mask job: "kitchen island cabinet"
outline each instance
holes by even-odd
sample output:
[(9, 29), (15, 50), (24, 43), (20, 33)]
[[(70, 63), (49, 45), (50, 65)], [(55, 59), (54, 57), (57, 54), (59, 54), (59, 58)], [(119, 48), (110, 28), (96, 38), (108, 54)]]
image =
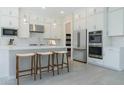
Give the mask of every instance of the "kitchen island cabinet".
[[(0, 80), (1, 78), (4, 79), (13, 79), (15, 78), (16, 68), (16, 54), (19, 53), (29, 53), (34, 52), (34, 53), (38, 52), (53, 51), (57, 51), (66, 50), (68, 49), (64, 46), (39, 46), (35, 47), (37, 46), (22, 47), (17, 47), (11, 46), (9, 47), (0, 47), (0, 52), (1, 50), (0, 57)], [(30, 62), (29, 58), (21, 58), (20, 61), (21, 59), (20, 70), (21, 68), (23, 69), (28, 66), (31, 66), (25, 63), (29, 63), (24, 61), (29, 61), (30, 64)], [(43, 57), (42, 61), (44, 66), (45, 65), (47, 65), (44, 63), (47, 63), (47, 58), (45, 57)], [(59, 56), (60, 58), (62, 57), (60, 56)]]

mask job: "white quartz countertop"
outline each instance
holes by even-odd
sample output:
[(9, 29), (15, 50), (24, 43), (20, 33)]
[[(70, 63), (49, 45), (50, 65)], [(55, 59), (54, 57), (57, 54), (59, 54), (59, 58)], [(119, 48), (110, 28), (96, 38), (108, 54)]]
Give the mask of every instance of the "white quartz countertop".
[(52, 48), (50, 49), (59, 48), (68, 48), (65, 46), (0, 46), (0, 49), (4, 50), (2, 49), (9, 50), (22, 50), (35, 49), (48, 49)]

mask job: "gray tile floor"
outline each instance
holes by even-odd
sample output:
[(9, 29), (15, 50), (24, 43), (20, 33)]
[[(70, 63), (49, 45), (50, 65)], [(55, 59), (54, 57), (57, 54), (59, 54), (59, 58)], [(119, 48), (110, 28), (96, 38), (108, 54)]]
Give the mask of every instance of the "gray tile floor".
[[(44, 73), (42, 78), (41, 81), (37, 75), (37, 80), (35, 81), (33, 81), (33, 78), (29, 77), (21, 78), (20, 80), (20, 84), (23, 85), (123, 85), (124, 83), (124, 71), (119, 72), (97, 66), (89, 64), (85, 64), (77, 62), (72, 62), (70, 66), (70, 72), (67, 72), (66, 67), (63, 71), (62, 70), (60, 75), (58, 75), (56, 74), (53, 78), (52, 73)], [(6, 81), (5, 83), (5, 81), (2, 83), (0, 84), (9, 85), (14, 85), (16, 84), (16, 80), (9, 80), (11, 81)]]

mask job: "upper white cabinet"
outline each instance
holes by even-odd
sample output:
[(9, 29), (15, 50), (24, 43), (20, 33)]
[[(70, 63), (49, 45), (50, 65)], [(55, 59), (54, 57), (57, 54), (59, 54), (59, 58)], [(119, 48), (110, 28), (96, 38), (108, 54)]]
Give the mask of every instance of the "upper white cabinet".
[(99, 30), (103, 30), (104, 28), (104, 13), (98, 13), (100, 14), (96, 14), (95, 17), (96, 29)]
[(124, 35), (124, 9), (122, 8), (120, 9), (118, 9), (115, 11), (108, 12), (108, 36), (119, 36)]
[(104, 8), (102, 7), (96, 7), (98, 8), (94, 7), (90, 7), (92, 8), (87, 8), (87, 17), (90, 16), (91, 16), (95, 15), (99, 13), (103, 13), (104, 12)]
[(13, 7), (3, 7), (5, 8), (1, 7), (0, 10), (0, 27), (13, 28), (18, 28), (18, 24), (19, 26), (18, 22), (19, 18), (18, 20), (19, 16), (18, 18), (19, 13), (18, 8), (13, 8), (15, 7), (11, 8)]
[(0, 16), (0, 27), (13, 28), (18, 28), (18, 18), (14, 17), (6, 16)]
[(9, 16), (18, 17), (19, 12), (18, 14), (18, 8), (14, 7), (1, 7), (0, 10), (0, 15), (5, 16)]
[(75, 18), (74, 23), (74, 30), (77, 30), (86, 29), (86, 18), (84, 19), (85, 18), (81, 18), (76, 20)]
[(108, 10), (110, 12), (115, 11), (124, 7), (109, 7)]
[(29, 29), (29, 14), (24, 12), (23, 13), (23, 9), (20, 9), (19, 12), (20, 12), (19, 19), (19, 26), (18, 37), (23, 38), (29, 38), (30, 34)]
[(84, 29), (86, 29), (86, 8), (83, 8), (79, 10), (74, 13), (74, 18), (73, 16), (74, 20), (73, 19), (74, 26), (74, 31), (78, 31)]
[(43, 25), (44, 23), (44, 18), (40, 16), (34, 15), (29, 15), (29, 23), (32, 24)]
[(18, 37), (23, 38), (29, 38), (30, 35), (29, 30), (29, 24), (28, 23), (26, 24), (21, 24), (19, 29), (18, 36)]
[(98, 13), (100, 14), (97, 14), (93, 16), (87, 17), (87, 27), (88, 31), (94, 31), (99, 30), (103, 30), (104, 24), (104, 14), (102, 13)]
[(90, 16), (92, 17), (88, 17), (87, 20), (87, 29), (88, 31), (92, 31), (96, 30), (96, 29), (95, 16)]

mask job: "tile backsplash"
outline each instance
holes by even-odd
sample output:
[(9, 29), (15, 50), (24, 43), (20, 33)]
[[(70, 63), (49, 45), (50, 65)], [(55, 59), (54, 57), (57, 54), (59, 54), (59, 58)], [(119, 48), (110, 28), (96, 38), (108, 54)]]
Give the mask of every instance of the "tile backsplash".
[[(38, 34), (40, 33), (31, 33), (29, 38), (21, 38), (13, 36), (4, 36), (0, 37), (0, 46), (4, 46), (8, 45), (10, 39), (14, 39), (14, 44), (17, 46), (29, 46), (29, 44), (47, 44), (47, 40), (44, 39), (45, 36), (44, 33)], [(63, 45), (62, 41), (60, 40), (61, 41), (56, 41), (57, 45)]]
[(35, 33), (31, 33), (30, 36), (30, 38), (20, 38), (13, 36), (4, 36), (0, 37), (0, 44), (1, 46), (5, 46), (8, 45), (10, 39), (14, 39), (14, 44), (18, 46), (29, 46), (29, 44), (46, 44), (46, 41), (42, 38), (44, 38), (44, 35), (42, 34)]

